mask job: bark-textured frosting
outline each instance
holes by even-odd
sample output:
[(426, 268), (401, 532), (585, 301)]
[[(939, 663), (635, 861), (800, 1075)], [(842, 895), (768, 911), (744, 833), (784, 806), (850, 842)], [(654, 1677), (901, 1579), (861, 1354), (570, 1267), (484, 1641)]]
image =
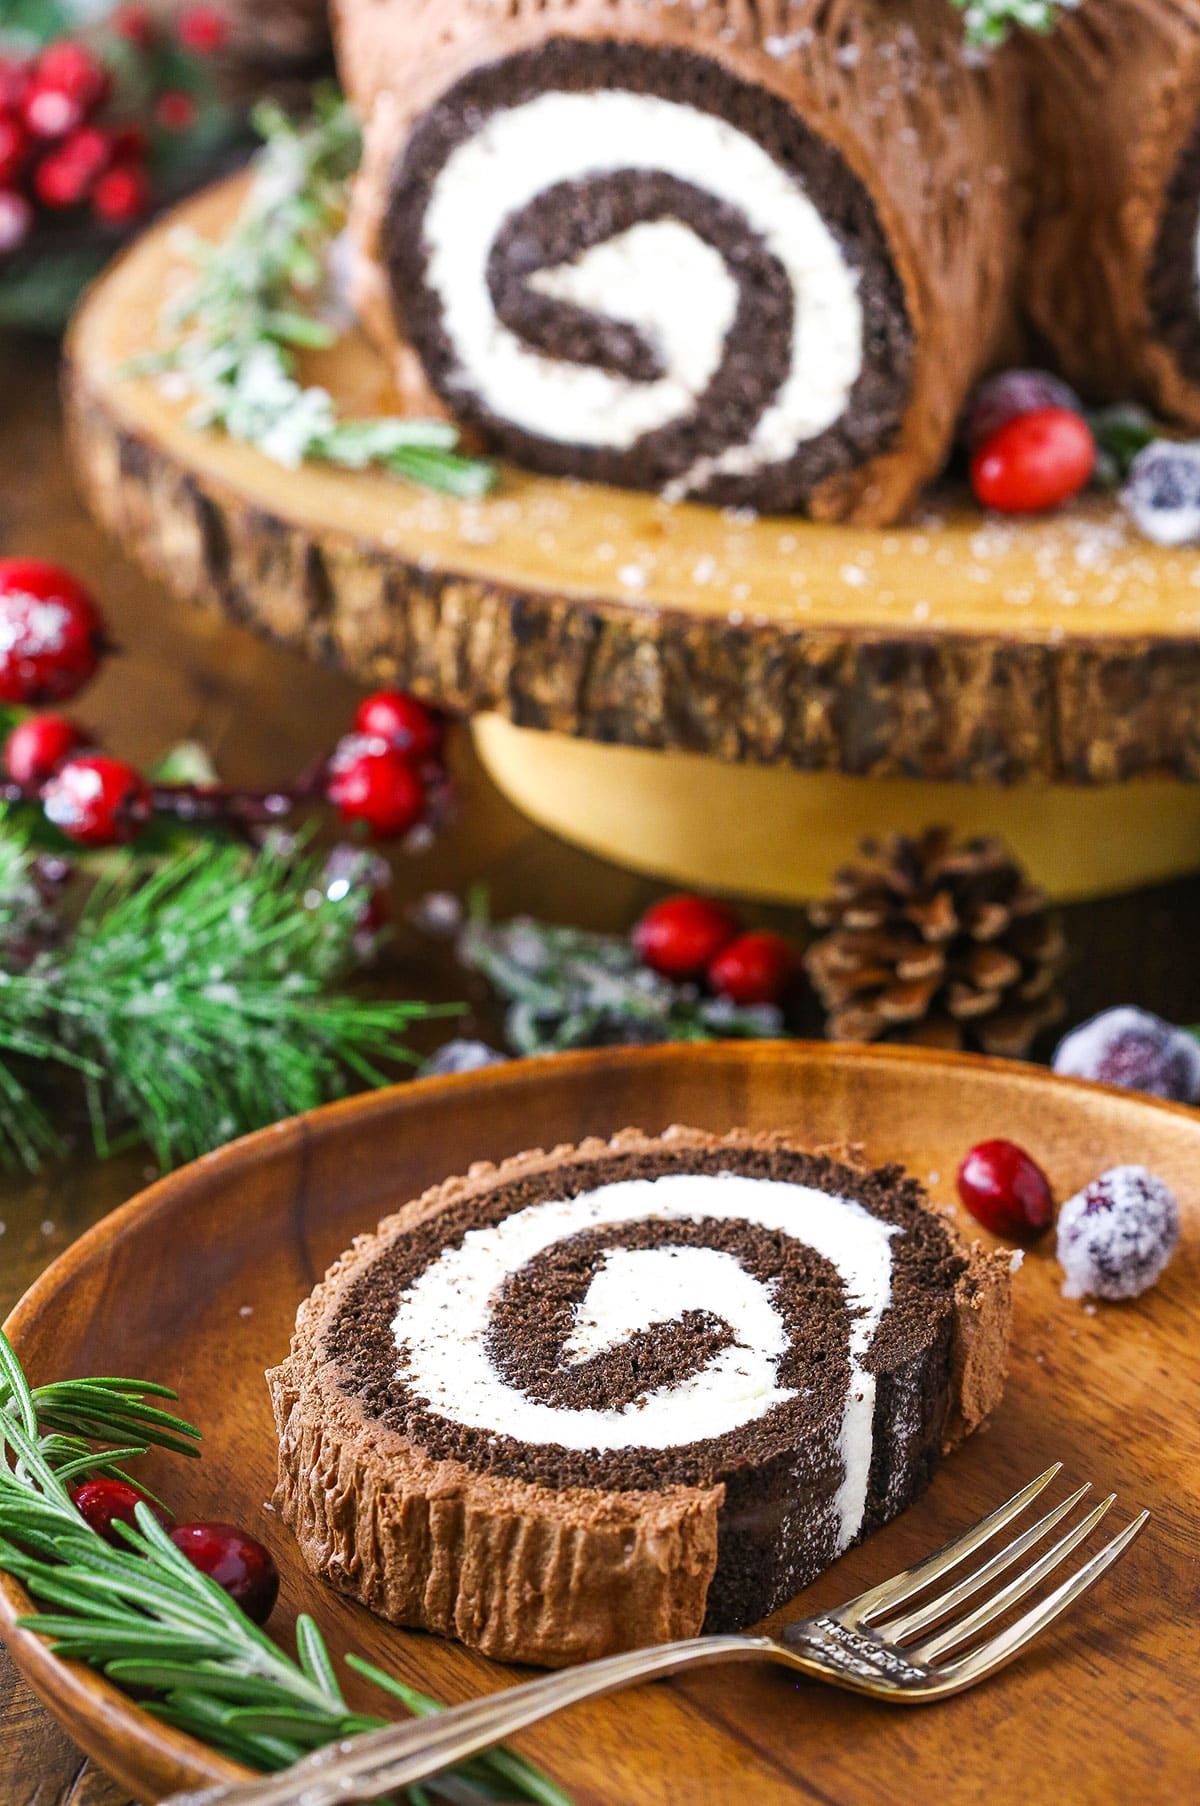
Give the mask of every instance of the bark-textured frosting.
[[(735, 1629), (775, 1610), (856, 1540), (901, 1511), (926, 1483), (941, 1449), (970, 1431), (998, 1401), (1006, 1373), (1010, 1302), (1007, 1259), (968, 1250), (898, 1168), (870, 1170), (770, 1135), (714, 1137), (678, 1128), (652, 1140), (636, 1132), (477, 1169), (430, 1192), (357, 1242), (300, 1309), (291, 1356), (269, 1376), (280, 1437), (278, 1503), (310, 1566), (387, 1618), (451, 1634), (497, 1657), (556, 1665), (708, 1629)], [(886, 1284), (874, 1316), (860, 1293), (850, 1309), (837, 1247), (816, 1233), (796, 1192), (794, 1233), (712, 1202), (669, 1221), (659, 1192), (646, 1211), (550, 1236), (488, 1295), (485, 1325), (470, 1319), (470, 1281), (457, 1269), (444, 1335), (461, 1339), (463, 1372), (479, 1359), (521, 1411), (627, 1413), (603, 1447), (560, 1431), (521, 1439), (438, 1396), (412, 1342), (399, 1333), (405, 1306), (441, 1265), (471, 1245), (472, 1233), (529, 1223), (540, 1207), (602, 1196), (601, 1188), (674, 1175), (713, 1175), (719, 1196), (732, 1199), (724, 1175), (809, 1187), (838, 1202), (865, 1249), (885, 1244)], [(635, 1320), (595, 1348), (571, 1349), (583, 1299), (593, 1300), (618, 1247), (626, 1285), (645, 1249), (721, 1274), (723, 1261), (780, 1336), (769, 1409), (745, 1406), (734, 1388), (734, 1423), (702, 1439), (637, 1437), (664, 1391), (671, 1408), (728, 1353), (741, 1362), (754, 1333), (733, 1330), (712, 1297)]]
[(1197, 280), (1197, 231), (1200, 226), (1200, 7), (1195, 0), (1089, 0), (1078, 11), (1064, 13), (1049, 37), (1029, 37), (1022, 50), (1030, 75), (1037, 171), (1035, 220), (1028, 257), (1027, 304), (1038, 332), (1048, 341), (1062, 370), (1090, 398), (1120, 400), (1140, 393), (1159, 411), (1200, 426), (1200, 287)]
[[(444, 401), (520, 459), (548, 468), (737, 503), (874, 523), (895, 519), (942, 464), (964, 396), (1010, 329), (1016, 261), (1022, 133), (1013, 59), (1006, 51), (977, 69), (963, 61), (960, 23), (942, 0), (756, 0), (717, 0), (700, 8), (650, 0), (341, 0), (337, 19), (343, 77), (366, 122), (366, 153), (354, 203), (361, 312), (369, 330), (395, 355), (405, 388), (418, 392), (429, 379)], [(429, 199), (452, 152), (534, 97), (609, 89), (655, 97), (736, 126), (745, 163), (742, 208), (716, 178), (682, 181), (680, 167), (656, 169), (651, 148), (623, 168), (618, 145), (600, 172), (573, 165), (574, 134), (564, 129), (551, 144), (540, 191), (523, 190), (512, 220), (497, 232), (488, 277), (495, 317), (518, 341), (576, 371), (619, 372), (647, 389), (655, 383), (646, 340), (606, 314), (548, 298), (537, 272), (581, 266), (587, 250), (625, 240), (637, 222), (681, 221), (737, 281), (736, 315), (718, 369), (706, 363), (686, 409), (615, 448), (512, 424), (460, 367), (462, 345), (446, 332), (445, 299), (427, 279)], [(752, 204), (764, 188), (750, 173), (756, 146), (812, 204), (849, 277), (850, 303), (827, 284), (832, 320), (861, 305), (861, 369), (793, 445), (772, 463), (720, 458), (760, 422), (761, 438), (780, 443), (765, 417), (785, 384), (788, 342), (811, 329), (820, 364), (820, 301), (781, 270)], [(707, 300), (699, 277), (686, 316)], [(661, 331), (671, 365), (671, 325)]]

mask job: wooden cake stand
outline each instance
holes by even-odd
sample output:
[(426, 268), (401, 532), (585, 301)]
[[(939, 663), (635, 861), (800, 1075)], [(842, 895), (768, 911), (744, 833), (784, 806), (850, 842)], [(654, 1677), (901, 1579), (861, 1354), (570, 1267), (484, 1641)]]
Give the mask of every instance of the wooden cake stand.
[[(494, 497), (469, 504), (414, 490), (383, 474), (280, 468), (252, 448), (191, 428), (168, 383), (129, 375), (128, 361), (152, 345), (163, 300), (187, 277), (171, 231), (180, 221), (215, 239), (230, 222), (243, 194), (241, 179), (208, 191), (152, 230), (93, 288), (70, 333), (64, 382), (76, 468), (91, 506), (129, 549), (176, 590), (374, 682), (394, 681), (472, 718), (480, 753), (499, 786), (537, 821), (617, 861), (684, 881), (790, 900), (820, 891), (863, 833), (941, 823), (1002, 834), (1052, 893), (1074, 898), (1127, 888), (1200, 866), (1200, 553), (1163, 550), (1141, 540), (1109, 500), (1093, 497), (1046, 521), (989, 519), (964, 497), (936, 496), (912, 525), (879, 531), (737, 515), (507, 469)], [(354, 333), (305, 368), (347, 414), (397, 411), (385, 365)]]

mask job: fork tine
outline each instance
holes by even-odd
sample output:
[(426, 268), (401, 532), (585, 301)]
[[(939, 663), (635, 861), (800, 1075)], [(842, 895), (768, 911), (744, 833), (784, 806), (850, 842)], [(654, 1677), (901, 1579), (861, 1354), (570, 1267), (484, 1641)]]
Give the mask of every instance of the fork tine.
[(1145, 1526), (1151, 1514), (1144, 1510), (1078, 1571), (1063, 1582), (1044, 1600), (1035, 1605), (1015, 1623), (960, 1660), (942, 1667), (941, 1673), (961, 1687), (971, 1685), (1012, 1659), (1020, 1650), (1073, 1604), (1111, 1566), (1120, 1559)]
[(1002, 1505), (921, 1562), (855, 1597), (841, 1610), (849, 1619), (862, 1621), (884, 1610), (893, 1610), (959, 1564), (1023, 1511), (1062, 1469), (1062, 1462), (1056, 1462)]
[(940, 1619), (1003, 1572), (1039, 1541), (1066, 1516), (1091, 1488), (1087, 1482), (992, 1557), (980, 1568), (929, 1601), (897, 1619), (873, 1624), (874, 1633), (890, 1642), (898, 1643)]
[(1089, 1511), (1079, 1524), (1058, 1541), (1042, 1556), (995, 1594), (965, 1616), (934, 1635), (908, 1647), (905, 1652), (909, 1658), (933, 1665), (949, 1650), (1004, 1613), (1065, 1559), (1088, 1535), (1115, 1501), (1116, 1495), (1110, 1494)]

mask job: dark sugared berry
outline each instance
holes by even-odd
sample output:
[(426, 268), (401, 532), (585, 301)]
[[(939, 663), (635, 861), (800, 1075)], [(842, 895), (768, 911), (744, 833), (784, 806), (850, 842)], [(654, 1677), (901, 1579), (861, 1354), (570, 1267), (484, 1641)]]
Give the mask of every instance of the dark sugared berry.
[(1104, 1012), (1065, 1036), (1053, 1056), (1053, 1069), (1062, 1074), (1140, 1091), (1181, 1103), (1200, 1103), (1200, 1043), (1192, 1035), (1151, 1013), (1130, 1006)]
[(121, 226), (129, 224), (141, 217), (148, 209), (152, 196), (150, 178), (144, 167), (132, 162), (114, 166), (100, 176), (91, 192), (91, 206), (99, 219), (110, 225)]
[(721, 995), (742, 1006), (775, 1003), (784, 995), (796, 974), (797, 962), (793, 948), (783, 937), (768, 931), (753, 931), (738, 936), (719, 953), (708, 968), (709, 984)]
[(1026, 514), (1047, 511), (1070, 499), (1087, 485), (1095, 466), (1096, 446), (1090, 427), (1080, 415), (1066, 408), (1050, 407), (1014, 417), (979, 445), (971, 461), (971, 480), (977, 498), (985, 507), (1005, 513)]
[(1157, 1281), (1171, 1259), (1180, 1239), (1180, 1213), (1172, 1189), (1144, 1167), (1126, 1164), (1107, 1171), (1063, 1205), (1058, 1222), (1057, 1255), (1065, 1274), (1063, 1295), (1070, 1298), (1091, 1296), (1117, 1301), (1137, 1297)]
[(279, 1574), (272, 1556), (262, 1544), (232, 1524), (220, 1521), (204, 1521), (178, 1525), (170, 1533), (171, 1539), (193, 1565), (223, 1588), (253, 1622), (264, 1625), (273, 1610), (279, 1590)]
[(68, 838), (82, 845), (103, 846), (128, 843), (136, 839), (149, 821), (152, 810), (152, 794), (137, 770), (121, 761), (103, 755), (93, 754), (69, 759), (46, 784), (42, 792), (42, 806), (47, 819)]
[(0, 701), (32, 706), (63, 701), (75, 694), (94, 674), (105, 647), (103, 622), (92, 596), (77, 579), (57, 565), (35, 559), (1, 559), (0, 564)]
[(355, 727), (358, 733), (378, 737), (411, 759), (422, 761), (436, 757), (441, 748), (444, 730), (442, 720), (421, 702), (404, 692), (387, 690), (372, 694), (359, 704), (355, 717)]
[(117, 1521), (136, 1529), (135, 1507), (140, 1503), (145, 1503), (163, 1525), (170, 1523), (169, 1515), (135, 1487), (119, 1480), (103, 1477), (86, 1481), (71, 1493), (72, 1502), (91, 1529), (118, 1548), (129, 1547), (112, 1529)]
[(14, 728), (5, 743), (4, 758), (9, 775), (18, 783), (27, 786), (39, 785), (51, 776), (68, 756), (86, 743), (84, 734), (77, 725), (65, 717), (53, 714), (30, 716)]
[(1140, 532), (1153, 542), (1171, 547), (1200, 542), (1200, 444), (1156, 440), (1139, 452), (1132, 462), (1121, 496), (1122, 503)]
[(421, 779), (409, 758), (376, 736), (349, 735), (340, 742), (330, 760), (326, 777), (326, 795), (347, 823), (362, 822), (377, 839), (401, 838), (420, 822), (426, 810), (426, 793)]
[(979, 1143), (968, 1152), (957, 1174), (958, 1193), (965, 1207), (991, 1233), (1022, 1242), (1031, 1242), (1045, 1233), (1054, 1219), (1054, 1198), (1049, 1182), (1041, 1167), (1020, 1146), (1003, 1138)]
[(1001, 372), (986, 379), (975, 390), (962, 421), (962, 439), (969, 453), (974, 453), (983, 442), (1014, 418), (1047, 408), (1062, 409), (1082, 414), (1082, 408), (1078, 397), (1066, 382), (1048, 371), (1037, 369), (1014, 369)]
[(663, 898), (645, 913), (634, 929), (634, 944), (643, 961), (654, 970), (665, 976), (676, 979), (696, 978), (704, 974), (718, 955), (739, 934), (740, 922), (732, 910), (712, 900), (688, 893)]

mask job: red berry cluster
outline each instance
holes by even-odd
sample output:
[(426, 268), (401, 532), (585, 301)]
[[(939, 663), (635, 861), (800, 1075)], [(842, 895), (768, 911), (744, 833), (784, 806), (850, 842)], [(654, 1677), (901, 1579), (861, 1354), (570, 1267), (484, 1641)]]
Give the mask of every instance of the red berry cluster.
[(975, 496), (985, 507), (1006, 514), (1034, 514), (1053, 509), (1082, 491), (1092, 478), (1096, 461), (1096, 442), (1079, 400), (1064, 381), (1041, 370), (1009, 370), (987, 380), (976, 392), (966, 415), (964, 434)]
[(784, 938), (768, 931), (745, 931), (737, 915), (726, 906), (696, 895), (670, 896), (651, 907), (634, 928), (634, 943), (643, 961), (656, 972), (677, 981), (704, 981), (719, 995), (742, 1007), (780, 1002), (797, 974), (798, 963), (794, 949)]
[[(224, 1521), (202, 1521), (176, 1525), (168, 1531), (173, 1543), (198, 1570), (219, 1584), (255, 1624), (264, 1625), (274, 1608), (279, 1588), (279, 1574), (274, 1560), (264, 1545), (237, 1527)], [(113, 1525), (120, 1523), (136, 1529), (135, 1507), (144, 1503), (165, 1528), (172, 1524), (170, 1514), (129, 1483), (109, 1478), (88, 1480), (71, 1493), (72, 1502), (90, 1528), (115, 1547), (127, 1550), (128, 1545)]]
[[(305, 804), (328, 802), (348, 824), (359, 824), (378, 840), (401, 838), (439, 813), (446, 792), (442, 719), (419, 701), (399, 691), (381, 691), (359, 705), (352, 732), (298, 784), (262, 792), (150, 783), (130, 765), (95, 749), (82, 727), (59, 713), (30, 714), (11, 730), (3, 754), (9, 782), (0, 786), (0, 798), (9, 802), (36, 802), (65, 837), (85, 847), (133, 842), (157, 812), (190, 822), (227, 821), (246, 830), (280, 820)], [(0, 702), (33, 708), (69, 700), (92, 678), (108, 646), (100, 610), (85, 586), (61, 567), (34, 559), (0, 559)]]
[[(33, 229), (39, 208), (52, 217), (85, 211), (102, 226), (124, 228), (140, 218), (152, 203), (151, 136), (145, 124), (120, 117), (110, 65), (90, 42), (64, 37), (29, 57), (0, 59), (0, 258), (22, 246)], [(141, 65), (142, 84), (154, 90), (159, 28), (149, 7), (132, 5), (118, 8), (108, 27)], [(228, 32), (224, 16), (209, 6), (186, 9), (176, 23), (177, 42), (191, 56), (210, 56), (221, 47)], [(152, 114), (158, 128), (169, 133), (187, 130), (194, 122), (197, 110), (193, 96), (174, 88), (157, 93)]]

